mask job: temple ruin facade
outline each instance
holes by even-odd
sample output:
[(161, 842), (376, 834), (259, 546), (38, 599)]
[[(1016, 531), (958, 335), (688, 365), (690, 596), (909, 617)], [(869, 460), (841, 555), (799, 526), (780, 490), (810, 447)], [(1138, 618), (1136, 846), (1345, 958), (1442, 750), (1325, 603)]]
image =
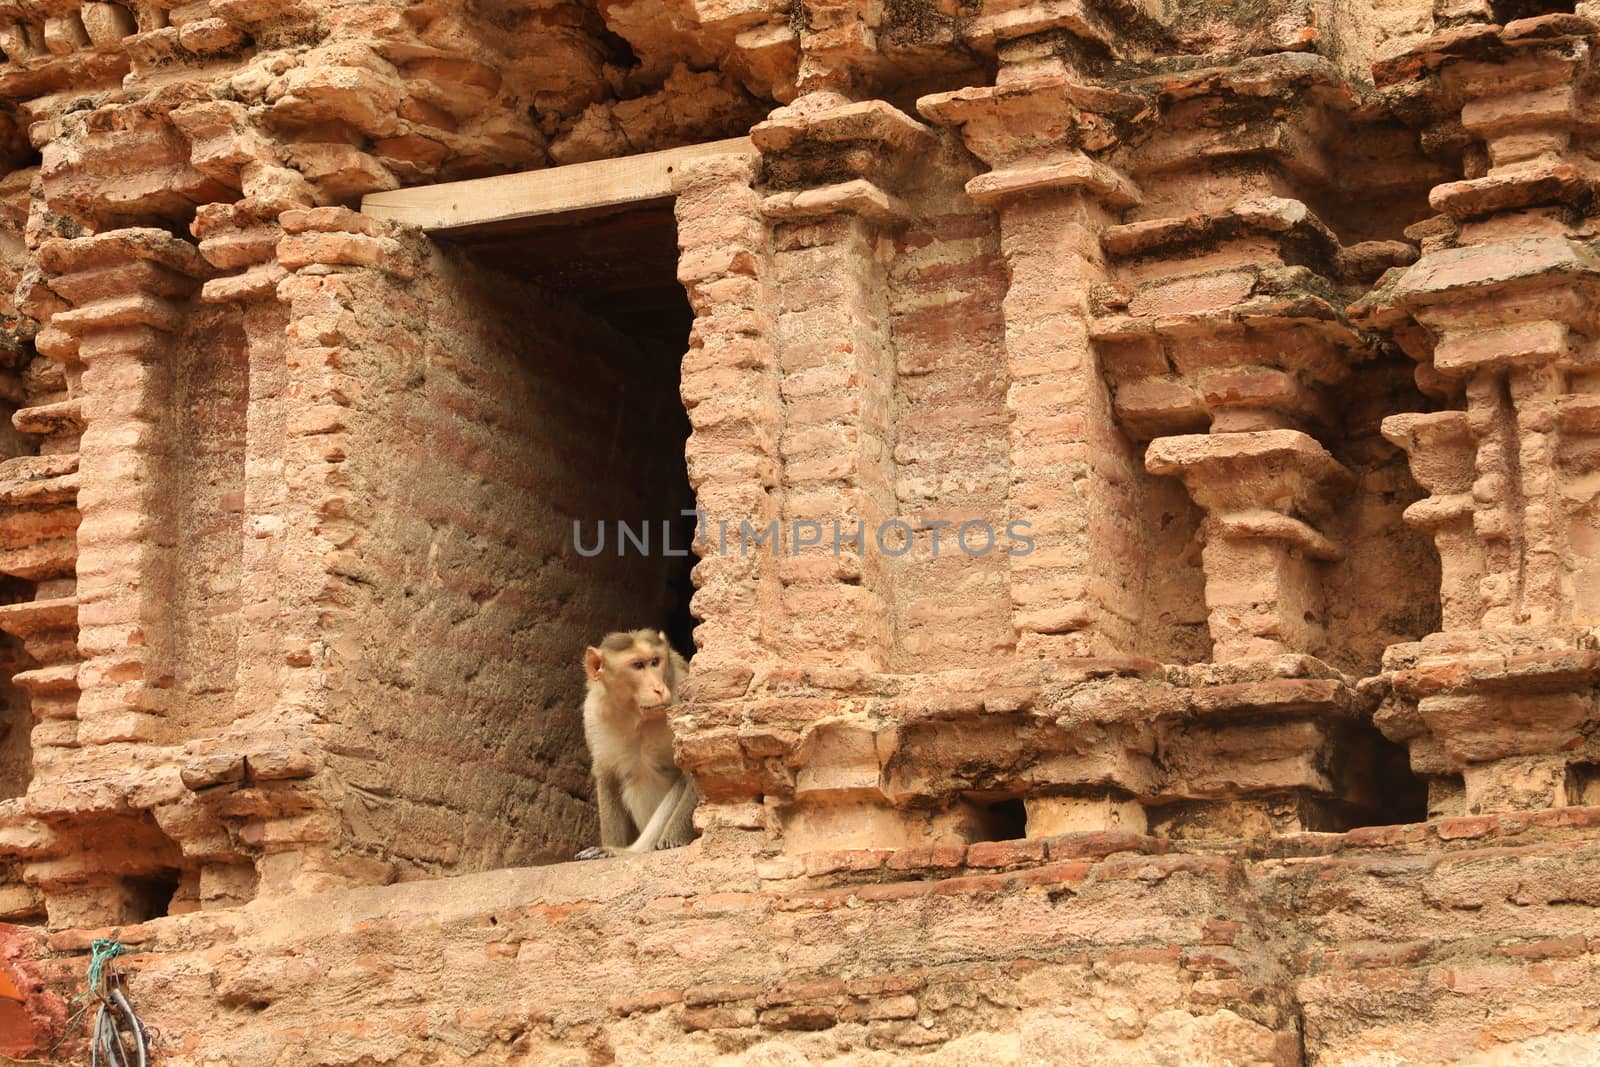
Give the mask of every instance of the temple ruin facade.
[[(0, 0), (0, 940), (0, 1058), (82, 1063), (84, 964), (93, 938), (121, 940), (126, 989), (171, 1067), (1021, 1064), (1588, 1067), (1600, 1062), (1600, 73), (1600, 2), (1577, 0)], [(678, 759), (702, 793), (693, 845), (627, 860), (569, 861), (598, 831), (580, 718), (582, 649), (608, 630), (660, 625), (693, 663), (673, 719)]]

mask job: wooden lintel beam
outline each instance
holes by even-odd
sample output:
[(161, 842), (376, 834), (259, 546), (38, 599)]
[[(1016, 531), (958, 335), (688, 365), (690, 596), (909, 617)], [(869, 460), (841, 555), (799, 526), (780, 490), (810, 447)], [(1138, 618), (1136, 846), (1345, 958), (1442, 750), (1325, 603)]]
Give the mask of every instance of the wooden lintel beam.
[(722, 155), (755, 156), (758, 151), (747, 136), (642, 154), (498, 176), (371, 193), (362, 198), (362, 213), (415, 225), (435, 235), (544, 216), (607, 209), (618, 209), (671, 200), (674, 169), (688, 161)]

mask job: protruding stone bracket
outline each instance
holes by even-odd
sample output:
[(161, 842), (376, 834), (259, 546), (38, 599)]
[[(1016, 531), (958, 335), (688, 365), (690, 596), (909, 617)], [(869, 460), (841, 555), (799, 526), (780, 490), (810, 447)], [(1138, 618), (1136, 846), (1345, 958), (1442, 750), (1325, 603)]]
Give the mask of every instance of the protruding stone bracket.
[(963, 26), (963, 39), (973, 46), (994, 48), (1019, 39), (1050, 33), (1062, 33), (1113, 52), (1133, 45), (1158, 43), (1167, 36), (1160, 20), (1162, 12), (1159, 5), (1140, 0), (1125, 3), (1103, 0), (983, 0), (977, 5), (977, 14)]
[(1600, 25), (1585, 16), (1556, 12), (1498, 24), (1463, 26), (1433, 36), (1373, 66), (1375, 82), (1399, 103), (1398, 112), (1423, 128), (1423, 144), (1458, 152), (1473, 139), (1480, 141), (1488, 162), (1463, 180), (1441, 183), (1430, 194), (1430, 204), (1465, 225), (1502, 213), (1556, 205), (1580, 206), (1594, 195), (1600, 175), (1584, 145), (1592, 133), (1597, 87), (1594, 46), (1600, 38)]
[(1052, 185), (1052, 166), (1063, 165), (1059, 178), (1067, 180), (1093, 180), (1104, 184), (1119, 198), (1132, 197), (1135, 203), (1139, 195), (1130, 181), (1116, 172), (1083, 165), (1084, 153), (1098, 153), (1116, 145), (1128, 122), (1146, 106), (1143, 97), (1083, 83), (1065, 76), (1055, 75), (1020, 79), (992, 87), (965, 89), (922, 97), (917, 103), (919, 113), (940, 125), (959, 129), (967, 148), (997, 171), (1020, 168), (1020, 184)]
[[(883, 100), (846, 102), (825, 93), (800, 97), (793, 105), (781, 108), (751, 130), (750, 138), (763, 157), (766, 186), (776, 191), (795, 190), (815, 195), (861, 195), (855, 180), (892, 192), (911, 167), (935, 147), (933, 131)], [(827, 194), (828, 186), (841, 186), (843, 193)], [(840, 183), (841, 171), (851, 177)]]
[(1340, 321), (1335, 308), (1311, 292), (1282, 292), (1283, 270), (1245, 268), (1183, 278), (1191, 285), (1147, 286), (1130, 298), (1123, 313), (1110, 305), (1128, 298), (1118, 293), (1100, 293), (1097, 298), (1108, 312), (1093, 319), (1091, 334), (1100, 349), (1120, 424), (1135, 441), (1209, 427), (1214, 432), (1325, 427), (1331, 421), (1323, 393), (1349, 376), (1349, 364), (1371, 354), (1358, 333)]
[(205, 281), (200, 298), (207, 303), (230, 303), (247, 304), (264, 300), (275, 300), (277, 286), (289, 273), (277, 260), (277, 248), (283, 232), (274, 215), (263, 218), (247, 202), (206, 205), (197, 212), (191, 230), (199, 241), (199, 252), (214, 269), (230, 273)]
[(761, 211), (766, 217), (781, 221), (802, 220), (836, 214), (851, 214), (876, 223), (891, 225), (904, 222), (911, 217), (911, 210), (904, 202), (864, 178), (807, 190), (775, 193), (761, 200)]
[(1147, 220), (1111, 227), (1101, 236), (1106, 253), (1121, 259), (1165, 259), (1220, 250), (1237, 241), (1258, 249), (1263, 241), (1278, 245), (1279, 259), (1286, 264), (1314, 265), (1319, 274), (1337, 283), (1369, 284), (1388, 268), (1414, 263), (1418, 254), (1406, 241), (1369, 241), (1345, 248), (1330, 228), (1303, 201), (1277, 196), (1244, 197), (1223, 210)]
[(1154, 439), (1146, 451), (1146, 466), (1150, 473), (1183, 476), (1197, 502), (1209, 511), (1221, 514), (1269, 509), (1285, 516), (1322, 516), (1330, 512), (1332, 500), (1353, 486), (1354, 477), (1310, 436), (1292, 429), (1241, 433), (1189, 435)]
[(1140, 202), (1140, 195), (1130, 181), (1105, 164), (1084, 155), (1077, 158), (1041, 166), (1009, 168), (976, 176), (967, 183), (966, 191), (975, 202), (988, 206), (1013, 198), (1049, 190), (1082, 190), (1111, 209), (1118, 210), (1134, 206)]

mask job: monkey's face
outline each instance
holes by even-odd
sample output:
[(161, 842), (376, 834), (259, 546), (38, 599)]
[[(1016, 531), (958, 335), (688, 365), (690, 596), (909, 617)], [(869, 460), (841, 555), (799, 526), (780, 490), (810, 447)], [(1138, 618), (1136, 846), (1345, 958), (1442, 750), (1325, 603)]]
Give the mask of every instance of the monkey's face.
[(671, 669), (670, 658), (664, 649), (650, 643), (640, 641), (624, 652), (607, 654), (607, 670), (619, 677), (623, 684), (631, 687), (635, 705), (644, 718), (660, 718), (672, 701)]

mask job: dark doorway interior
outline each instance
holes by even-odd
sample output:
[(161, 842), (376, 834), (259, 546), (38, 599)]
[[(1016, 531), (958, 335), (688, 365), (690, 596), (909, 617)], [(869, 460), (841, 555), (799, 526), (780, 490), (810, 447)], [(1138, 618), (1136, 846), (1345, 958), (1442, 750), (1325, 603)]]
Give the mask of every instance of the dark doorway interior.
[[(676, 223), (671, 202), (653, 202), (623, 209), (612, 208), (542, 216), (452, 232), (442, 243), (459, 246), (480, 264), (528, 282), (605, 323), (631, 340), (657, 373), (639, 377), (639, 385), (652, 391), (643, 400), (649, 425), (633, 431), (648, 434), (650, 448), (663, 450), (655, 466), (673, 483), (667, 493), (651, 493), (654, 499), (675, 499), (679, 504), (653, 519), (651, 552), (662, 553), (661, 522), (671, 524), (671, 546), (677, 550), (692, 544), (694, 517), (681, 514), (695, 507), (683, 450), (691, 428), (678, 391), (679, 371), (694, 316), (677, 275), (678, 252)], [(691, 572), (696, 557), (665, 557), (661, 571), (670, 591), (669, 609), (659, 621), (674, 646), (687, 657), (694, 653)]]

